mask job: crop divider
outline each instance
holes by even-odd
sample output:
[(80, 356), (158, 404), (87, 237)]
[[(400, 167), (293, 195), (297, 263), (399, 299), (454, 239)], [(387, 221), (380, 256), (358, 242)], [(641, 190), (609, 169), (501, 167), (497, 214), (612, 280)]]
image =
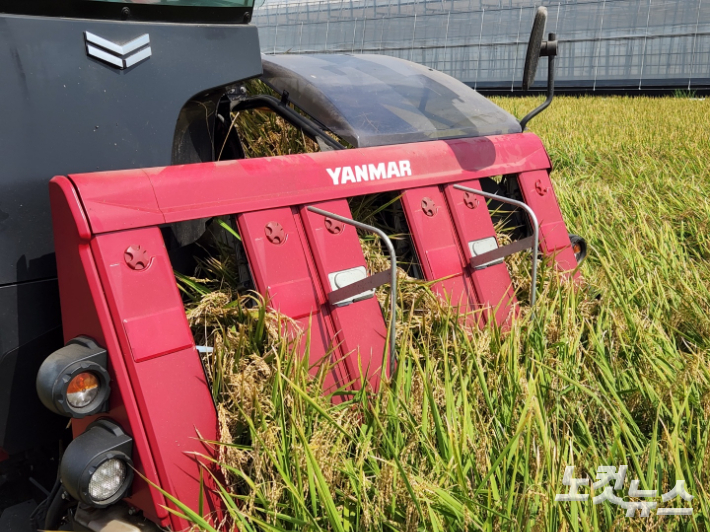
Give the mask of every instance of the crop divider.
[[(390, 286), (390, 298), (391, 310), (389, 333), (389, 375), (394, 375), (396, 360), (395, 346), (396, 338), (396, 306), (397, 284), (397, 259), (393, 244), (388, 236), (378, 228), (308, 205), (307, 210), (318, 214), (375, 234), (385, 243), (390, 257), (390, 269), (375, 274), (337, 289), (327, 294), (330, 305), (336, 305), (344, 300), (356, 297), (364, 292), (370, 291), (389, 282)], [(382, 353), (384, 358), (387, 353)]]
[(530, 305), (532, 309), (536, 302), (537, 268), (539, 241), (539, 224), (536, 216), (534, 212), (529, 206), (522, 202), (506, 197), (459, 185), (454, 185), (453, 188), (512, 205), (522, 209), (526, 212), (530, 219), (533, 230), (533, 236), (525, 238), (507, 245), (482, 254), (471, 257), (470, 262), (472, 268), (477, 269), (482, 268), (491, 263), (495, 263), (504, 258), (515, 253), (528, 249), (532, 249), (532, 282), (530, 300)]

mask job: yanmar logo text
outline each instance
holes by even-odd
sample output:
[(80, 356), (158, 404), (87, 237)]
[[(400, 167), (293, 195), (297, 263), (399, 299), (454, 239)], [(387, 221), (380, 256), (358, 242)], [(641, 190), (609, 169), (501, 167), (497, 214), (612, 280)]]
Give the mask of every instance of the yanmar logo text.
[(412, 176), (410, 160), (403, 160), (403, 161), (373, 164), (366, 164), (362, 165), (338, 167), (333, 169), (327, 167), (327, 171), (333, 181), (334, 185), (393, 178), (397, 177)]

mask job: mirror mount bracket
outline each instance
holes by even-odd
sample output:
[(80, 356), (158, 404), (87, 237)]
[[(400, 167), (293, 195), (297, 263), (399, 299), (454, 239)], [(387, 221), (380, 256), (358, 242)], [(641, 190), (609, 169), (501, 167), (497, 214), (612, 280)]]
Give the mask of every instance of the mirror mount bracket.
[(548, 35), (548, 40), (541, 43), (540, 54), (538, 54), (542, 57), (547, 57), (556, 56), (557, 54), (558, 41), (556, 39), (556, 34), (552, 33)]

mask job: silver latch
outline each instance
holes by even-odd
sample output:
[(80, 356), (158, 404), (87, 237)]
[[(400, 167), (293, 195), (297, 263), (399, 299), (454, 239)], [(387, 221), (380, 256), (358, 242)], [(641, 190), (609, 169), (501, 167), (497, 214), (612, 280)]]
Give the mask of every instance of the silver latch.
[[(472, 257), (475, 257), (499, 248), (495, 237), (488, 237), (480, 240), (470, 241), (468, 244)], [(493, 265), (502, 263), (504, 259), (500, 258), (475, 267), (476, 270), (482, 269)]]
[[(332, 292), (367, 278), (367, 272), (364, 266), (357, 267), (328, 274)], [(334, 306), (345, 306), (360, 301), (374, 297), (375, 290), (371, 289), (343, 300), (336, 302)]]

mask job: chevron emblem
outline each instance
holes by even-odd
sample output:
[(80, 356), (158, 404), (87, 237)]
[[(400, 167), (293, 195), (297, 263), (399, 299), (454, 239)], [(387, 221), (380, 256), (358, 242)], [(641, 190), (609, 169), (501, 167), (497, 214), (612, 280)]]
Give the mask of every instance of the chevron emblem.
[(149, 34), (145, 34), (123, 44), (118, 44), (98, 36), (85, 30), (84, 34), (86, 45), (86, 50), (88, 55), (116, 67), (120, 69), (125, 69), (133, 66), (147, 59), (152, 53), (150, 45), (150, 41)]

